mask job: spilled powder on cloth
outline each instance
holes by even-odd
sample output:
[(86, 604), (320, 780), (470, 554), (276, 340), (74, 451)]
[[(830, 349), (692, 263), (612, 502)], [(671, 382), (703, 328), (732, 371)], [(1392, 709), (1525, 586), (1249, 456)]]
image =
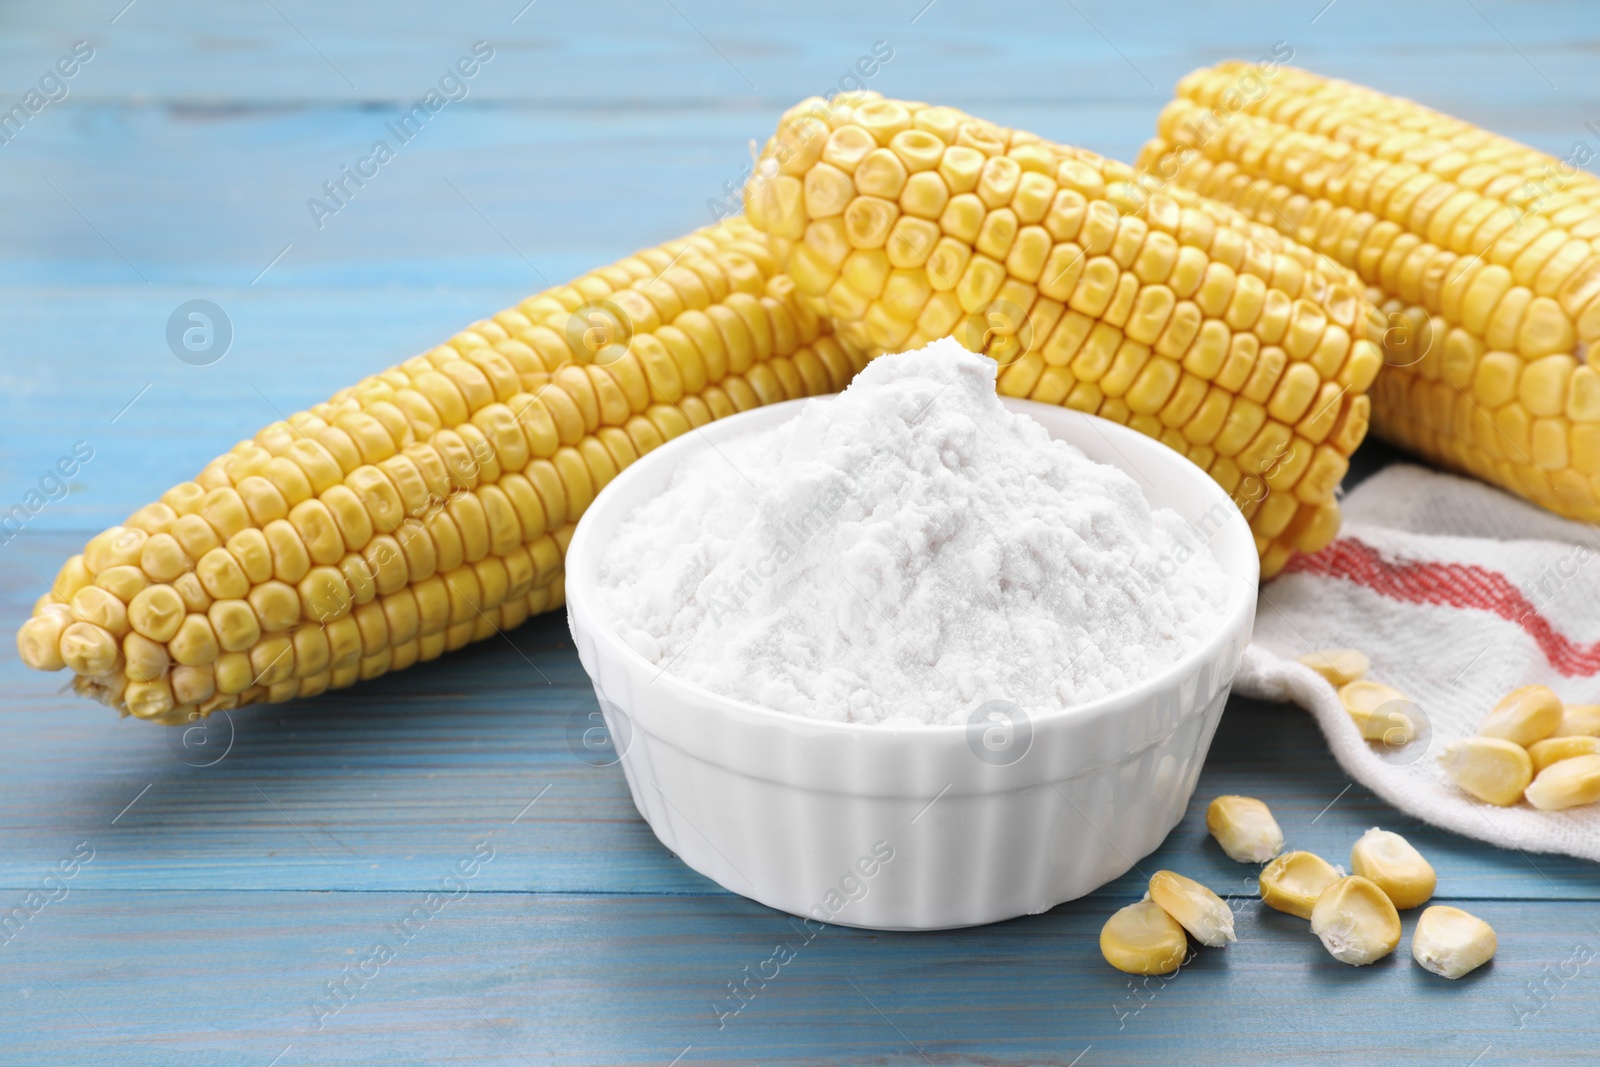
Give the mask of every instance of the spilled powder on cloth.
[(603, 608), (617, 632), (648, 661), (719, 694), (786, 712), (826, 720), (895, 725), (959, 723), (980, 703), (1004, 698), (1033, 713), (1066, 708), (1127, 688), (1162, 671), (1214, 632), (1227, 600), (1226, 577), (1207, 548), (1194, 549), (1176, 512), (1152, 509), (1132, 477), (1050, 437), (1034, 419), (1007, 411), (995, 393), (996, 364), (946, 339), (914, 352), (877, 358), (840, 395), (810, 400), (797, 417), (773, 429), (744, 435), (692, 452), (662, 491), (624, 520), (602, 557), (599, 573)]

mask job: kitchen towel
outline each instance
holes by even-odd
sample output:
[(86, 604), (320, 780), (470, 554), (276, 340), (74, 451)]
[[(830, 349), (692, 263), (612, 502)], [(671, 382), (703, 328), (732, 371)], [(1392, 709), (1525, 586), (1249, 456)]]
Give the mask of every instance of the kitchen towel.
[[(1569, 703), (1600, 703), (1600, 528), (1561, 518), (1482, 483), (1409, 465), (1394, 465), (1364, 481), (1341, 501), (1345, 520), (1337, 540), (1320, 552), (1297, 557), (1260, 591), (1254, 636), (1233, 687), (1245, 696), (1293, 702), (1313, 713), (1342, 769), (1387, 802), (1429, 823), (1506, 848), (1567, 854), (1600, 862), (1600, 804), (1548, 813), (1522, 803), (1505, 809), (1476, 801), (1453, 786), (1436, 759), (1446, 743), (1475, 733), (1478, 723), (1506, 693), (1524, 684), (1545, 683)], [(1368, 677), (1399, 689), (1421, 708), (1416, 740), (1397, 748), (1363, 740), (1331, 685), (1295, 657), (1326, 648), (1358, 648), (1372, 660)]]

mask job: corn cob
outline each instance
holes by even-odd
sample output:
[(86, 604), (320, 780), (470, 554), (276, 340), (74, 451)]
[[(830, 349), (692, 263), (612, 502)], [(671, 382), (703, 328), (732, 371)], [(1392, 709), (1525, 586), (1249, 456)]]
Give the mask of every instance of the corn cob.
[(1593, 365), (1600, 332), (1600, 180), (1556, 159), (1405, 100), (1297, 70), (1283, 69), (1252, 100), (1239, 90), (1251, 68), (1229, 63), (1187, 75), (1140, 159), (1141, 168), (1232, 204), (1254, 219), (1274, 226), (1359, 272), (1380, 312), (1374, 331), (1387, 362), (1372, 391), (1374, 432), (1435, 461), (1472, 473), (1570, 518), (1600, 521), (1600, 376)]
[(765, 403), (841, 389), (862, 364), (793, 293), (758, 234), (736, 219), (620, 261), (470, 326), (443, 345), (341, 391), (326, 403), (268, 426), (69, 558), (17, 637), (23, 661), (37, 669), (72, 668), (78, 690), (142, 718), (178, 724), (223, 708), (310, 695), (410, 666), (516, 625), (563, 602), (562, 562), (575, 522), (600, 488), (638, 456), (706, 421)]
[(869, 353), (908, 349), (947, 334), (1001, 362), (1000, 391), (1092, 412), (1142, 431), (1186, 455), (1232, 493), (1251, 523), (1267, 576), (1280, 569), (1293, 551), (1319, 549), (1339, 526), (1334, 492), (1368, 423), (1366, 391), (1382, 359), (1365, 335), (1369, 307), (1353, 274), (1229, 208), (1180, 189), (1146, 196), (1129, 166), (981, 121), (949, 108), (891, 101), (871, 93), (829, 103), (813, 98), (787, 112), (763, 152), (746, 194), (746, 212), (812, 309), (831, 318), (839, 338)]

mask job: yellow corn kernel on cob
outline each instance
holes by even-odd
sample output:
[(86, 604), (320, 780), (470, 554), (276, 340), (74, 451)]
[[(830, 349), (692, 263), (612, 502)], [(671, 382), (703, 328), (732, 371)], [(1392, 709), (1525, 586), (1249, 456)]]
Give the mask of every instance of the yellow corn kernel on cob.
[(1366, 335), (1370, 308), (1353, 274), (1233, 210), (1180, 189), (1145, 195), (1129, 166), (972, 118), (958, 110), (887, 100), (869, 92), (828, 104), (814, 97), (786, 113), (761, 157), (746, 194), (746, 211), (809, 306), (832, 319), (839, 337), (871, 354), (908, 349), (947, 335), (1001, 362), (1000, 392), (1065, 405), (1133, 427), (1185, 454), (1233, 494), (1255, 532), (1265, 576), (1279, 571), (1293, 550), (1315, 550), (1331, 540), (1339, 524), (1334, 492), (1368, 423), (1367, 389), (1382, 359)]
[(470, 326), (447, 343), (339, 392), (331, 400), (268, 426), (89, 544), (66, 564), (17, 637), (23, 661), (37, 669), (72, 668), (77, 689), (142, 718), (178, 724), (223, 708), (310, 695), (406, 667), (508, 628), (563, 602), (562, 561), (575, 522), (601, 487), (640, 455), (706, 421), (762, 404), (841, 389), (865, 361), (839, 344), (778, 271), (763, 238), (737, 218), (622, 260)]
[(1372, 389), (1373, 423), (1378, 434), (1440, 463), (1478, 475), (1563, 515), (1589, 521), (1600, 519), (1600, 375), (1593, 365), (1600, 333), (1600, 180), (1576, 167), (1417, 104), (1297, 70), (1282, 69), (1252, 95), (1239, 91), (1249, 66), (1229, 62), (1187, 75), (1159, 121), (1159, 136), (1141, 153), (1140, 168), (1231, 204), (1352, 268), (1373, 291), (1387, 366)]

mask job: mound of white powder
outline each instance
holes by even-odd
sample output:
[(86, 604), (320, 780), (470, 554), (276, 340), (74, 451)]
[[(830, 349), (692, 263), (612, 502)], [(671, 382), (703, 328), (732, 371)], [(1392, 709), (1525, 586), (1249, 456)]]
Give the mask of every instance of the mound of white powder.
[(1227, 598), (1225, 575), (1209, 551), (1195, 545), (1175, 512), (1152, 509), (1131, 477), (1051, 438), (1034, 420), (1008, 411), (995, 394), (996, 364), (945, 339), (916, 352), (877, 358), (838, 396), (811, 400), (796, 418), (775, 429), (704, 446), (685, 460), (663, 491), (624, 520), (600, 562), (603, 609), (624, 639), (651, 663), (720, 694), (801, 716), (872, 724), (961, 723), (972, 709), (989, 700), (1009, 700), (1031, 713), (1065, 708), (1123, 689), (1161, 672), (1214, 631)]

